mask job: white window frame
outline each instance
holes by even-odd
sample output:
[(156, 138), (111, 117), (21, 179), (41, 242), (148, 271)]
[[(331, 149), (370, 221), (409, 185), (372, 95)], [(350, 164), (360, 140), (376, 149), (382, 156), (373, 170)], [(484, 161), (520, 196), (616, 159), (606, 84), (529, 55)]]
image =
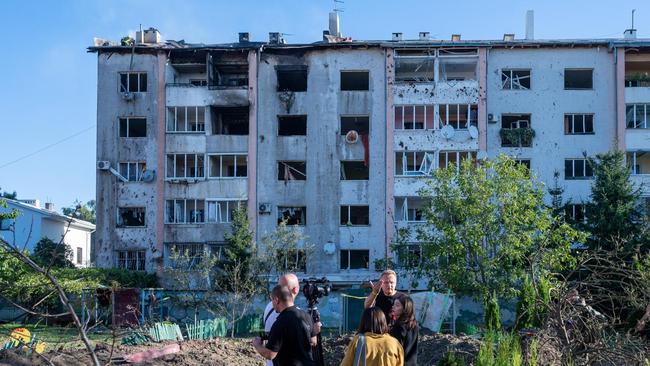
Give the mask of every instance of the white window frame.
[[(570, 123), (570, 131), (572, 132), (568, 132), (565, 126), (565, 135), (591, 135), (595, 134), (594, 122), (595, 116), (593, 113), (565, 113), (564, 115), (565, 121), (568, 115), (571, 117)], [(586, 121), (586, 116), (592, 116), (592, 132), (583, 132), (579, 133), (575, 132), (576, 128), (575, 129), (576, 123), (580, 123), (580, 121), (576, 121), (576, 116), (582, 116), (582, 130), (585, 131), (587, 126)]]
[[(461, 158), (472, 158), (475, 162), (477, 158), (477, 152), (470, 150), (442, 150), (438, 152), (438, 158), (436, 159), (437, 169), (446, 168), (449, 166), (450, 162), (449, 156), (455, 153), (456, 159), (456, 171), (458, 172), (460, 168), (461, 163), (464, 159)], [(440, 159), (440, 155), (445, 155), (445, 166), (439, 166)]]
[[(183, 179), (200, 179), (205, 178), (205, 154), (187, 153), (167, 153), (165, 161), (166, 166), (165, 168), (166, 180)], [(188, 176), (187, 156), (191, 156), (189, 155), (194, 155), (194, 168), (196, 173), (195, 176)], [(181, 155), (184, 160), (184, 168), (185, 176), (178, 176), (176, 169), (176, 161)], [(168, 176), (169, 170), (168, 161), (169, 156), (174, 156), (173, 163), (174, 169), (174, 176)], [(199, 157), (201, 157), (203, 161), (203, 164), (199, 164)], [(204, 174), (198, 175), (200, 171)], [(203, 170), (198, 168), (202, 166)]]
[[(528, 90), (532, 89), (532, 70), (523, 68), (514, 68), (510, 69), (501, 69), (501, 79), (505, 73), (507, 78), (505, 81), (501, 80), (501, 89), (504, 90)], [(513, 72), (520, 72), (522, 71), (528, 71), (528, 76), (517, 77), (517, 81), (518, 85), (516, 84), (513, 76)], [(518, 80), (528, 78), (530, 82), (530, 86), (529, 89), (518, 83)]]
[[(575, 159), (565, 159), (565, 161), (567, 160), (572, 161), (572, 172), (571, 176), (567, 176), (565, 170), (565, 180), (578, 180), (591, 179), (593, 176), (593, 172), (592, 170), (592, 175), (587, 175), (588, 159), (582, 158), (577, 158)], [(582, 176), (576, 176), (576, 163), (580, 161), (583, 165), (583, 169), (584, 175)]]
[[(116, 258), (116, 268), (137, 271), (144, 271), (146, 267), (146, 250), (117, 250), (115, 258)], [(133, 269), (129, 268), (130, 262), (133, 262)], [(123, 258), (120, 256), (123, 255)]]
[(628, 163), (632, 164), (631, 165), (631, 175), (638, 175), (645, 176), (650, 175), (650, 173), (645, 174), (643, 173), (639, 173), (637, 167), (637, 154), (640, 152), (648, 154), (650, 154), (650, 151), (627, 151), (626, 153), (626, 157), (627, 159), (627, 154), (631, 154), (632, 156), (632, 161)]
[[(471, 125), (473, 116), (472, 111), (472, 107), (477, 107), (475, 108), (477, 116), (476, 120), (478, 120), (478, 105), (469, 103), (470, 104), (462, 104), (451, 103), (447, 104), (438, 104), (439, 108), (444, 106), (445, 110), (445, 120), (444, 122), (438, 112), (438, 126), (441, 128), (447, 125), (451, 126), (456, 130), (468, 130)], [(458, 122), (458, 127), (450, 125), (449, 118), (449, 110), (452, 105), (457, 106), (456, 111), (456, 119)], [(460, 127), (460, 108), (467, 108), (467, 120), (464, 127)]]
[[(180, 133), (201, 134), (205, 133), (206, 110), (205, 106), (176, 106), (167, 108), (167, 114), (166, 133)], [(178, 129), (178, 118), (180, 114), (184, 115), (184, 125), (182, 129)], [(189, 118), (193, 112), (194, 116), (194, 123), (197, 128), (196, 130), (190, 130), (190, 123)], [(202, 120), (198, 119), (202, 115)], [(203, 113), (200, 113), (201, 109)]]
[[(206, 205), (204, 200), (198, 199), (169, 199), (165, 201), (165, 224), (201, 224), (205, 223), (206, 214)], [(188, 212), (188, 202), (193, 202), (194, 212)], [(199, 202), (203, 202), (203, 212), (201, 215), (198, 204)], [(170, 203), (172, 212), (173, 220), (169, 220), (168, 213), (169, 213)], [(182, 209), (178, 206), (182, 203)]]
[(587, 206), (583, 203), (578, 204), (572, 203), (571, 203), (567, 206), (570, 210), (570, 219), (573, 221), (577, 222), (579, 221), (576, 221), (576, 213), (579, 205), (582, 212), (583, 219), (579, 222), (584, 223), (588, 222), (587, 221), (587, 214), (586, 210)]
[[(627, 113), (627, 107), (632, 106), (634, 127), (627, 126), (627, 114), (626, 117), (626, 129), (646, 129), (650, 128), (650, 120), (647, 119), (650, 107), (650, 104), (646, 103), (631, 103), (626, 105), (626, 115)], [(639, 121), (637, 114), (637, 106), (643, 106), (643, 112), (642, 121)]]
[[(237, 176), (237, 159), (243, 157), (246, 163), (248, 169), (248, 154), (244, 153), (224, 153), (222, 154), (207, 154), (208, 170), (208, 179), (227, 179), (248, 178), (247, 171), (245, 176)], [(223, 156), (234, 156), (234, 176), (223, 176)], [(219, 158), (219, 174), (214, 176), (213, 177), (212, 170), (211, 158), (218, 156)]]
[[(146, 83), (150, 82), (148, 77), (147, 72), (137, 71), (127, 71), (125, 72), (118, 72), (118, 91), (121, 93), (146, 93), (147, 91), (142, 91), (142, 88), (140, 84), (141, 79), (140, 75), (147, 75)], [(137, 91), (129, 91), (130, 87), (130, 75), (137, 74), (138, 76), (137, 78), (138, 82)], [(127, 75), (127, 79), (126, 90), (122, 90), (122, 85), (121, 81), (122, 75)], [(148, 85), (145, 85), (146, 89), (148, 90)]]
[[(396, 160), (395, 165), (397, 170), (397, 164), (398, 154), (401, 154), (402, 164), (402, 172), (395, 171), (395, 175), (398, 177), (409, 177), (430, 176), (435, 168), (435, 152), (429, 151), (396, 151)], [(419, 166), (416, 170), (408, 170), (407, 157), (412, 154), (413, 161), (416, 162), (418, 154), (425, 154), (422, 156), (422, 160)]]
[[(422, 213), (422, 220), (410, 220), (411, 212), (415, 218), (417, 210), (422, 210), (422, 208), (409, 208), (408, 204), (409, 196), (403, 196), (401, 197), (395, 197), (396, 199), (400, 198), (404, 199), (402, 203), (402, 213), (401, 217), (396, 217), (396, 222), (411, 223), (422, 223), (426, 222), (426, 218), (424, 217), (424, 213)], [(413, 198), (418, 198), (416, 197), (410, 197)]]
[[(123, 117), (119, 117), (118, 120), (118, 127), (117, 129), (118, 137), (123, 138), (146, 138), (147, 136), (147, 117), (127, 116)], [(129, 136), (129, 133), (131, 120), (144, 120), (145, 128), (145, 136)], [(120, 131), (122, 123), (121, 122), (122, 120), (126, 120), (126, 136), (121, 136), (121, 135)]]
[[(142, 181), (144, 171), (146, 170), (146, 162), (142, 161), (122, 161), (118, 163), (118, 168), (120, 175), (127, 179), (128, 182), (138, 182)], [(135, 172), (135, 177), (131, 177), (131, 166), (135, 166), (134, 170)], [(125, 170), (122, 168), (125, 167)]]
[[(242, 199), (222, 198), (212, 198), (206, 199), (205, 210), (205, 223), (221, 223), (228, 224), (232, 221), (231, 212), (231, 206), (234, 206), (235, 208), (246, 207), (247, 201)], [(225, 208), (226, 218), (222, 217), (221, 209), (225, 204)]]
[[(401, 119), (401, 128), (395, 127), (395, 130), (405, 131), (414, 130), (430, 130), (427, 128), (428, 122), (432, 122), (433, 129), (436, 130), (435, 105), (431, 104), (424, 104), (422, 105), (395, 105), (393, 109), (394, 113), (393, 127), (397, 122), (398, 108), (400, 109)], [(424, 113), (423, 128), (416, 128), (415, 113), (417, 107), (424, 107)], [(408, 108), (412, 109), (412, 121), (405, 121), (406, 114), (405, 110)], [(427, 113), (428, 109), (432, 109), (434, 114), (432, 114), (434, 121), (427, 121)], [(408, 122), (413, 128), (406, 128)]]

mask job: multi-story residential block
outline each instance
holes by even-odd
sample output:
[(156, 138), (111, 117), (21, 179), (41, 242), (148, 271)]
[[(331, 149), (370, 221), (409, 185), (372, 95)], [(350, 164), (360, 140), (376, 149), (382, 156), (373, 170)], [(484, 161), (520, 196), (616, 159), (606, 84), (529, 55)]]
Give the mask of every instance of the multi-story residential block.
[[(436, 168), (458, 166), (462, 160), (493, 158), (502, 153), (514, 156), (549, 186), (557, 174), (566, 190), (564, 197), (574, 203), (570, 214), (580, 219), (589, 196), (592, 173), (586, 158), (614, 148), (625, 150), (636, 181), (643, 183), (650, 173), (650, 40), (637, 40), (632, 29), (621, 39), (551, 40), (518, 39), (506, 34), (503, 40), (465, 41), (455, 34), (450, 41), (433, 40), (423, 31), (416, 40), (404, 40), (399, 32), (387, 41), (354, 41), (340, 36), (335, 22), (322, 41), (309, 44), (285, 44), (280, 33), (270, 33), (268, 42), (250, 42), (248, 33), (241, 33), (237, 43), (212, 45), (162, 41), (155, 28), (139, 33), (134, 45), (120, 45), (99, 40), (89, 50), (98, 54), (97, 219), (97, 265), (159, 272), (166, 264), (172, 248), (219, 256), (234, 207), (245, 205), (258, 243), (283, 220), (300, 228), (316, 248), (304, 267), (305, 274), (328, 277), (341, 285), (374, 277), (375, 261), (392, 255), (390, 245), (400, 227), (416, 227), (423, 219), (418, 191)], [(417, 255), (419, 250), (415, 236), (405, 251)]]

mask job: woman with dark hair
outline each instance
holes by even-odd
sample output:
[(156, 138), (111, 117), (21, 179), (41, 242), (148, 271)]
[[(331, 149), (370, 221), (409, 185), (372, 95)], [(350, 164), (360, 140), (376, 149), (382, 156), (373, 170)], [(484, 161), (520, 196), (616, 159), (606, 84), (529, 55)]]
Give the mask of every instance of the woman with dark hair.
[(347, 349), (341, 364), (343, 366), (400, 366), (404, 365), (404, 352), (402, 347), (396, 339), (390, 336), (386, 318), (382, 310), (377, 307), (371, 307), (364, 310), (359, 327), (358, 332), (354, 337)]
[(401, 293), (397, 295), (393, 304), (391, 316), (392, 314), (394, 321), (393, 326), (390, 331), (390, 334), (397, 339), (404, 349), (405, 363), (406, 366), (417, 366), (417, 356), (418, 334), (419, 328), (415, 317), (415, 313), (413, 301), (409, 296)]

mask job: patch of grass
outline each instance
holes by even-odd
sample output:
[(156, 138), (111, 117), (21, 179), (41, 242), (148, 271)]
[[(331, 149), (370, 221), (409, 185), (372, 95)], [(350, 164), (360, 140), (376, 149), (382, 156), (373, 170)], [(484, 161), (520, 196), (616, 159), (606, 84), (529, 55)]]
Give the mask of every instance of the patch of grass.
[[(10, 335), (15, 328), (26, 328), (40, 340), (46, 343), (46, 350), (63, 349), (73, 349), (86, 348), (80, 338), (76, 328), (72, 327), (66, 327), (50, 326), (39, 324), (23, 324), (10, 323), (6, 324), (0, 324), (0, 340), (2, 345), (10, 339)], [(96, 333), (92, 332), (87, 335), (91, 342), (111, 342), (112, 333)]]

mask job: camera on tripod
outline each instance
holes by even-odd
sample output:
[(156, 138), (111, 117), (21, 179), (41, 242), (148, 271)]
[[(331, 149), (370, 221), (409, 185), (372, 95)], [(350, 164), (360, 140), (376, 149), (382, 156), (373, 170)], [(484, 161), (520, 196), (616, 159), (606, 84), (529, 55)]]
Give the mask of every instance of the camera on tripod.
[(313, 278), (304, 279), (303, 293), (307, 300), (310, 305), (310, 307), (318, 303), (318, 299), (324, 296), (328, 296), (331, 290), (331, 286), (329, 280), (325, 277), (319, 279), (312, 277)]

